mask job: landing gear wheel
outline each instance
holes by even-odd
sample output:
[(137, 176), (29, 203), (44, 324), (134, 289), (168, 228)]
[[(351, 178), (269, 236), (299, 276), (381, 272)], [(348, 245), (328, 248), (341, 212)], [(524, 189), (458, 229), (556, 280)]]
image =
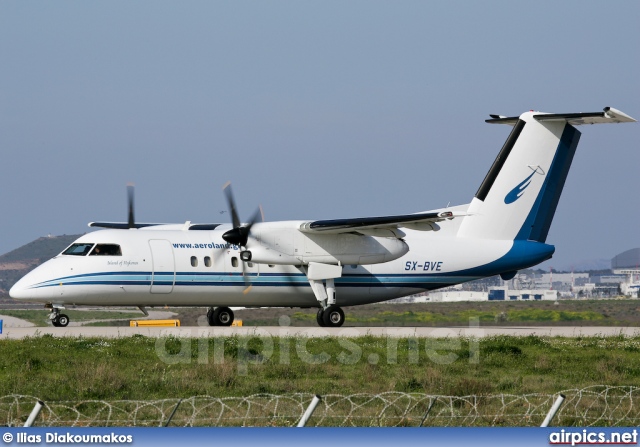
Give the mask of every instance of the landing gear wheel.
[(59, 327), (66, 327), (69, 323), (69, 317), (65, 314), (59, 314), (56, 319)]
[(345, 318), (344, 313), (340, 307), (335, 305), (332, 305), (323, 311), (323, 317), (324, 326), (329, 327), (339, 327), (343, 325)]
[(321, 327), (326, 327), (326, 326), (323, 319), (324, 310), (321, 308), (320, 308), (317, 313), (317, 318), (316, 316), (317, 324)]
[(217, 307), (213, 313), (212, 318), (215, 323), (214, 325), (219, 326), (231, 326), (234, 320), (234, 313), (230, 308), (226, 307)]
[(52, 320), (51, 320), (54, 327), (66, 327), (69, 323), (69, 317), (65, 314), (56, 314)]
[(210, 327), (211, 326), (216, 326), (214, 318), (213, 320), (214, 308), (209, 308), (206, 315), (207, 321)]

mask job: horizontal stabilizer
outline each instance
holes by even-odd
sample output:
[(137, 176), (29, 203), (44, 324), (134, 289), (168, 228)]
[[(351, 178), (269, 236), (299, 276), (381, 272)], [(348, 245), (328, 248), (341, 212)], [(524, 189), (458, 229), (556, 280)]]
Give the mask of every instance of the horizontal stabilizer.
[[(539, 121), (564, 121), (572, 125), (612, 123), (636, 122), (636, 120), (628, 115), (616, 109), (609, 107), (605, 107), (602, 112), (575, 113), (545, 114), (545, 113), (534, 114), (533, 118)], [(486, 120), (486, 123), (515, 125), (521, 117), (507, 117), (495, 115), (491, 115), (491, 119)]]

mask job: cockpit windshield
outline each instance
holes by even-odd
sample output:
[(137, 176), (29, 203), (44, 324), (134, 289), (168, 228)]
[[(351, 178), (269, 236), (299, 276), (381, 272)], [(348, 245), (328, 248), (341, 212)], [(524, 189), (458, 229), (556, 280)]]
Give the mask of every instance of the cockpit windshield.
[(97, 244), (93, 250), (90, 254), (90, 256), (122, 256), (122, 254), (120, 246), (115, 244)]
[(94, 244), (92, 243), (74, 243), (61, 253), (64, 255), (83, 256), (88, 254)]
[(121, 247), (116, 244), (104, 244), (82, 243), (74, 243), (61, 253), (64, 255), (81, 256), (122, 256)]

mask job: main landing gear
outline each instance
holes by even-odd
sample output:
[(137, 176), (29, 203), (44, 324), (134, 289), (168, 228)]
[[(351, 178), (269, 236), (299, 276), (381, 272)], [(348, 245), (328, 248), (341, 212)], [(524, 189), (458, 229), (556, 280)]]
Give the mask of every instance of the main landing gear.
[(335, 279), (342, 276), (342, 265), (332, 265), (310, 262), (307, 271), (307, 276), (312, 290), (320, 306), (316, 319), (319, 326), (324, 327), (339, 327), (343, 325), (345, 318), (343, 310), (336, 304), (336, 294)]
[(231, 326), (234, 320), (234, 313), (230, 308), (226, 307), (218, 307), (216, 308), (210, 307), (207, 312), (207, 321), (210, 326)]
[(69, 323), (70, 319), (69, 318), (66, 314), (61, 314), (59, 308), (52, 308), (51, 313), (49, 317), (54, 327), (66, 327)]
[(317, 315), (317, 322), (319, 326), (324, 327), (339, 327), (343, 325), (345, 318), (344, 312), (339, 306), (335, 305), (331, 305), (324, 309), (319, 309)]

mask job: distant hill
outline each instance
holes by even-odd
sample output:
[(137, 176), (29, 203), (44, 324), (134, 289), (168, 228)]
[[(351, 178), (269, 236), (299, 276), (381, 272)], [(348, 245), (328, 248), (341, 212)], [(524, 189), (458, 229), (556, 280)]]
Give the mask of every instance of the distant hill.
[(4, 301), (9, 298), (8, 293), (9, 289), (24, 275), (42, 263), (58, 254), (81, 235), (63, 235), (59, 236), (42, 237), (12, 251), (0, 256), (0, 299)]

